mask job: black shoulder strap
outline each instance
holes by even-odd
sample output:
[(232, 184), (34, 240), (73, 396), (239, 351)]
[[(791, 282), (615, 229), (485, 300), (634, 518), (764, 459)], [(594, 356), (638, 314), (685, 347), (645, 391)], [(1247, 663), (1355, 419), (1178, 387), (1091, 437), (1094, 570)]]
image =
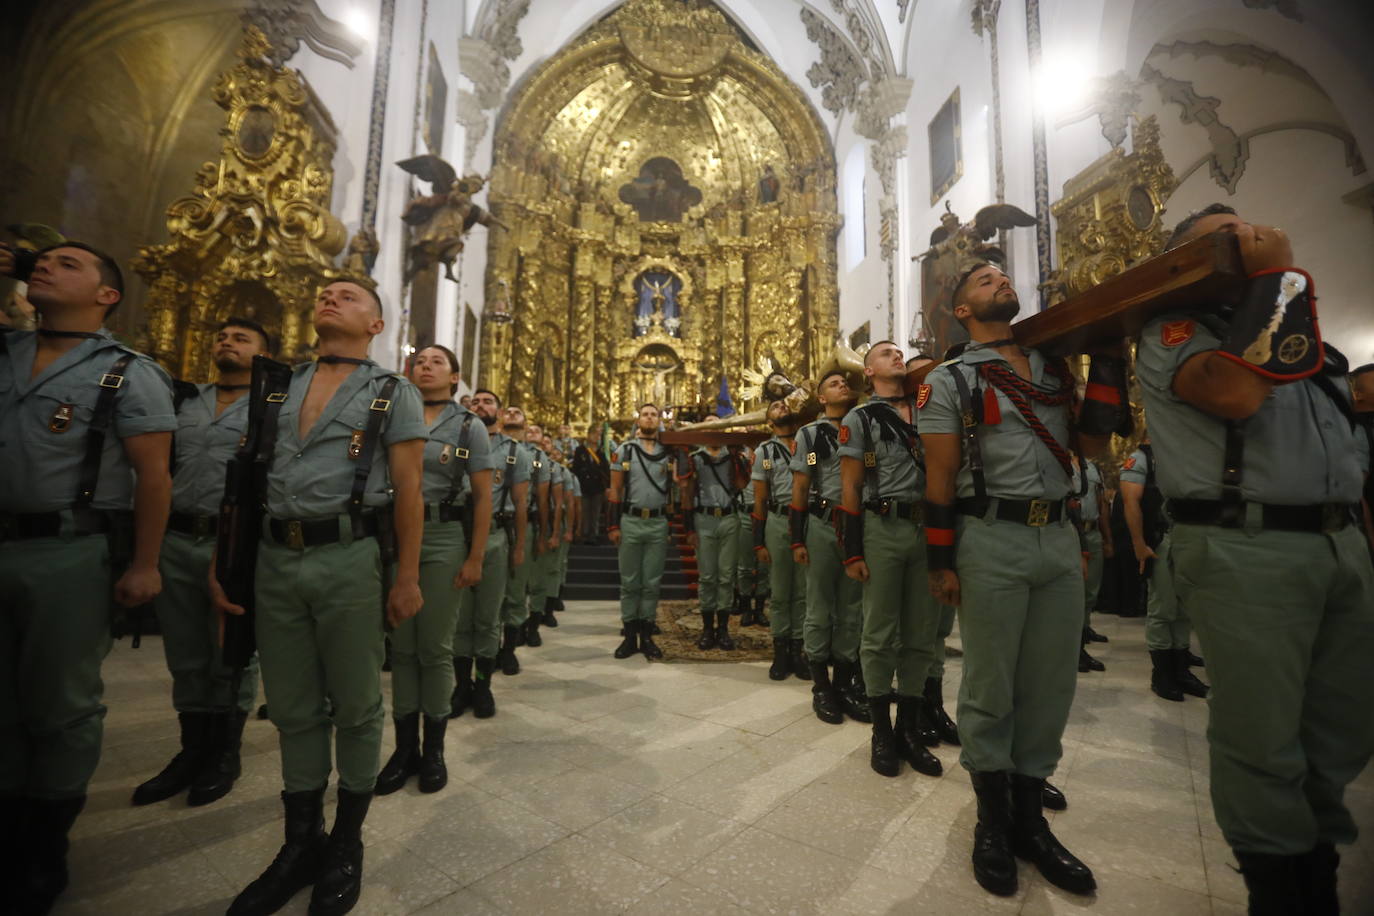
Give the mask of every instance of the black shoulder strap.
[(105, 436), (113, 418), (116, 397), (125, 380), (124, 372), (135, 357), (131, 352), (121, 355), (99, 381), (100, 389), (86, 436), (86, 448), (79, 475), (75, 506), (79, 508), (89, 507), (93, 500), (98, 481)]
[(981, 409), (981, 399), (976, 403), (966, 380), (956, 364), (949, 364), (947, 368), (954, 380), (960, 403), (960, 412), (963, 436), (974, 489), (974, 508), (977, 514), (981, 515), (985, 513), (988, 505), (988, 500), (985, 477), (978, 433), (979, 418), (975, 413), (975, 409)]
[(455, 466), (452, 470), (450, 489), (442, 502), (446, 505), (451, 505), (457, 497), (461, 488), (462, 481), (467, 472), (467, 464), (470, 454), (469, 446), (471, 431), (471, 424), (474, 414), (468, 413), (464, 418), (459, 435), (459, 440), (454, 453)]
[(176, 378), (173, 382), (173, 401), (174, 413), (178, 413), (186, 401), (199, 397), (200, 389), (193, 383)]
[(505, 499), (512, 486), (512, 479), (513, 469), (518, 463), (518, 457), (516, 453), (519, 444), (514, 440), (510, 439), (505, 461), (506, 467), (501, 476), (501, 483), (493, 498), (493, 512), (501, 512)]
[[(1221, 495), (1223, 522), (1239, 523), (1244, 501), (1242, 488), (1244, 449), (1244, 421), (1226, 420)], [(1151, 472), (1153, 472), (1153, 460), (1151, 460)]]
[[(635, 444), (635, 455), (640, 464), (646, 478), (652, 487), (662, 495), (667, 496), (669, 491), (669, 484), (666, 480), (664, 486), (660, 487), (654, 478), (644, 452)], [(627, 472), (626, 489), (628, 495), (629, 475)], [(662, 460), (662, 456), (651, 459), (657, 461)]]
[(377, 442), (380, 437), (382, 425), (392, 405), (392, 399), (400, 378), (393, 375), (387, 378), (378, 395), (370, 404), (368, 418), (355, 466), (354, 478), (349, 501), (349, 513), (356, 530), (361, 529), (361, 514), (364, 504), (364, 498)]
[(716, 463), (711, 462), (709, 454), (703, 453), (703, 464), (709, 470), (719, 486), (723, 489), (729, 499), (733, 502), (735, 492), (731, 486), (721, 479)]
[(857, 411), (863, 428), (863, 464), (865, 476), (865, 488), (875, 499), (880, 497), (880, 489), (876, 459), (876, 445), (872, 427), (873, 419), (870, 415), (871, 408)]

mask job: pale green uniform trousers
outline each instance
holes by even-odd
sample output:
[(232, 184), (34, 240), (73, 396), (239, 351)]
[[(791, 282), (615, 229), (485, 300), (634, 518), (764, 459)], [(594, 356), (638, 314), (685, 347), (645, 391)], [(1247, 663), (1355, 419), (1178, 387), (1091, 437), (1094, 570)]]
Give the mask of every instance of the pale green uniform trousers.
[(559, 550), (556, 546), (552, 551), (546, 547), (534, 560), (528, 579), (528, 588), (529, 598), (527, 615), (540, 615), (544, 613), (547, 598), (557, 591), (556, 583), (559, 565)]
[(697, 553), (699, 568), (699, 587), (698, 594), (701, 611), (705, 613), (730, 612), (733, 608), (736, 577), (735, 562), (737, 556), (739, 527), (734, 513), (717, 517), (699, 512), (696, 517)]
[(869, 697), (882, 697), (891, 693), (895, 675), (897, 694), (916, 698), (923, 695), (925, 680), (930, 670), (941, 610), (929, 592), (925, 530), (914, 521), (864, 511), (864, 555), (870, 578), (863, 586), (863, 619), (859, 656)]
[(501, 606), (501, 622), (503, 626), (522, 626), (529, 615), (528, 594), (529, 583), (536, 567), (536, 560), (534, 556), (533, 537), (535, 526), (531, 525), (527, 529), (527, 537), (524, 562), (511, 568), (505, 582), (505, 588)]
[(1088, 553), (1087, 568), (1087, 575), (1084, 581), (1084, 604), (1083, 627), (1089, 627), (1091, 615), (1100, 590), (1104, 567), (1103, 542), (1101, 532), (1095, 527), (1083, 535), (1081, 547)]
[(620, 577), (620, 601), (622, 621), (655, 621), (669, 538), (669, 526), (667, 518), (661, 516), (645, 519), (626, 513), (620, 521), (620, 544), (618, 550), (618, 562)]
[(162, 545), (160, 560), (162, 591), (154, 600), (153, 607), (160, 627), (167, 666), (172, 678), (172, 705), (177, 712), (206, 713), (227, 710), (232, 705), (242, 712), (252, 711), (256, 696), (258, 661), (255, 654), (242, 674), (237, 695), (233, 695), (233, 670), (223, 665), (218, 633), (219, 623), (209, 599), (208, 572), (217, 545), (213, 535), (199, 538), (168, 530)]
[(735, 517), (737, 529), (736, 587), (741, 594), (767, 596), (770, 590), (771, 571), (768, 564), (762, 563), (753, 547), (752, 518), (748, 511), (737, 512)]
[(391, 635), (393, 714), (397, 719), (418, 711), (431, 718), (447, 717), (451, 709), (450, 699), (453, 687), (453, 638), (460, 602), (466, 590), (455, 590), (453, 583), (467, 557), (467, 544), (462, 522), (432, 520), (425, 523), (420, 558), (420, 586), (424, 602), (421, 612), (397, 626)]
[(962, 593), (959, 621), (964, 653), (957, 717), (962, 744), (961, 765), (972, 771), (1010, 771), (1039, 779), (1051, 776), (1062, 754), (1062, 737), (1075, 693), (1082, 626), (1083, 579), (1077, 534), (1066, 520), (1039, 527), (960, 514), (956, 565)]
[(933, 649), (933, 657), (928, 677), (942, 679), (945, 671), (946, 641), (952, 633), (957, 614), (957, 608), (947, 605), (941, 605), (938, 628)]
[(495, 524), (489, 534), (484, 555), (482, 579), (477, 585), (461, 592), (452, 644), (453, 657), (494, 658), (500, 647), (502, 618), (501, 611), (509, 570), (508, 538), (503, 529)]
[(803, 630), (805, 654), (813, 661), (857, 661), (863, 616), (864, 585), (845, 574), (837, 536), (831, 524), (813, 516), (808, 520), (806, 536), (808, 563), (806, 567), (806, 610)]
[(1172, 543), (1172, 530), (1164, 535), (1159, 545), (1155, 548), (1156, 558), (1152, 565), (1148, 591), (1145, 635), (1147, 648), (1151, 650), (1183, 649), (1189, 646), (1191, 631), (1188, 615), (1182, 610), (1175, 590), (1170, 558)]
[(806, 569), (794, 561), (791, 553), (789, 524), (786, 515), (768, 511), (765, 532), (765, 545), (769, 551), (771, 567), (769, 571), (771, 596), (770, 629), (772, 637), (799, 640), (804, 638), (804, 624), (806, 609)]
[(0, 544), (0, 698), (0, 793), (47, 799), (65, 799), (83, 795), (99, 761), (105, 712), (100, 666), (110, 649), (111, 575), (108, 544), (104, 535), (17, 539)]
[(1210, 676), (1209, 719), (1210, 786), (1215, 817), (1229, 845), (1238, 851), (1284, 855), (1305, 854), (1320, 840), (1347, 844), (1356, 840), (1357, 827), (1343, 801), (1344, 788), (1364, 769), (1374, 751), (1374, 683), (1370, 673), (1374, 650), (1374, 570), (1363, 534), (1353, 526), (1328, 534), (1238, 529), (1178, 524), (1172, 530), (1171, 558), (1178, 598), (1195, 626)]
[(264, 687), (268, 695), (270, 716), (279, 731), (284, 786), (287, 793), (325, 788), (331, 771), (331, 731), (333, 735), (340, 786), (352, 792), (372, 792), (377, 774), (384, 716), (381, 685), (384, 633), (382, 565), (377, 541), (371, 537), (296, 550), (265, 540), (260, 547), (256, 572), (257, 601), (256, 632)]

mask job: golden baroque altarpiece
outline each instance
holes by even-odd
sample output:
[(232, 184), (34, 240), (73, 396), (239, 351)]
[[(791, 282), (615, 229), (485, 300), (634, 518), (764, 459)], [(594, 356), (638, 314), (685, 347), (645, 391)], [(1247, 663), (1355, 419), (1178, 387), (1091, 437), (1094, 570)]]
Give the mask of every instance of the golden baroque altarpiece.
[(141, 248), (133, 266), (149, 284), (147, 338), (139, 344), (180, 378), (202, 381), (210, 376), (210, 346), (217, 324), (231, 315), (249, 317), (280, 334), (278, 353), (289, 359), (304, 357), (313, 341), (310, 325), (315, 293), (321, 285), (342, 274), (333, 264), (345, 241), (345, 227), (329, 212), (337, 134), (331, 118), (299, 72), (272, 65), (270, 42), (256, 26), (246, 25), (237, 65), (222, 74), (211, 92), (215, 102), (227, 112), (220, 161), (205, 163), (196, 175), (194, 193), (173, 202), (166, 211), (170, 242)]
[(508, 103), (496, 132), (489, 200), (500, 227), (493, 227), (489, 244), (480, 381), (541, 421), (575, 423), (630, 416), (640, 401), (692, 408), (713, 400), (724, 376), (737, 403), (745, 369), (769, 359), (796, 378), (818, 367), (835, 340), (838, 312), (835, 241), (841, 221), (836, 211), (834, 158), (825, 129), (799, 89), (712, 5), (678, 0), (631, 0), (533, 72)]

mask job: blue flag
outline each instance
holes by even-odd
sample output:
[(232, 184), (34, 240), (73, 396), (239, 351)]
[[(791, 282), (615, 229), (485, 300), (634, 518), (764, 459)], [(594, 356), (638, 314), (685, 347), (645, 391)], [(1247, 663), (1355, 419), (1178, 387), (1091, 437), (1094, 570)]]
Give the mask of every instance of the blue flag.
[(716, 415), (719, 417), (726, 417), (732, 415), (736, 412), (733, 407), (729, 389), (727, 377), (722, 375), (720, 381), (720, 386), (717, 400)]

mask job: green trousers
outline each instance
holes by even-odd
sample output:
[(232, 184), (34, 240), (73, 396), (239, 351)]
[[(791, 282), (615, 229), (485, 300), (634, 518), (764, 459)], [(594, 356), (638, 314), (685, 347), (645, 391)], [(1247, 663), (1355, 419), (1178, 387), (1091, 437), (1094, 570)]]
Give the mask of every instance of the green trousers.
[(758, 553), (753, 549), (752, 518), (748, 512), (738, 512), (735, 517), (737, 531), (736, 588), (741, 594), (767, 596), (770, 590), (771, 571), (769, 565), (761, 562), (758, 557)]
[(198, 713), (222, 711), (233, 705), (243, 712), (252, 711), (255, 702), (258, 671), (258, 662), (255, 655), (241, 676), (237, 696), (233, 689), (233, 670), (222, 664), (218, 636), (218, 620), (210, 604), (207, 574), (217, 546), (213, 536), (198, 538), (169, 530), (163, 541), (159, 565), (163, 588), (152, 604), (160, 626), (167, 667), (172, 677), (172, 700), (175, 711)]
[(503, 626), (521, 626), (529, 615), (528, 592), (530, 579), (535, 570), (535, 562), (533, 543), (535, 526), (531, 525), (527, 530), (527, 537), (524, 560), (521, 564), (511, 566), (505, 581), (505, 588), (501, 606), (501, 622)]
[(1084, 607), (1083, 624), (1085, 628), (1089, 626), (1092, 611), (1096, 603), (1102, 580), (1104, 567), (1103, 543), (1100, 531), (1095, 527), (1082, 535), (1081, 548), (1088, 553), (1087, 575), (1084, 581)]
[(494, 527), (489, 535), (484, 556), (482, 578), (477, 585), (461, 592), (452, 644), (453, 657), (494, 658), (500, 648), (502, 617), (501, 610), (509, 573), (507, 536), (500, 527)]
[(59, 800), (83, 795), (99, 761), (105, 712), (100, 666), (110, 648), (111, 576), (107, 539), (99, 535), (12, 540), (0, 545), (0, 703), (0, 794)]
[(962, 743), (961, 764), (972, 771), (1009, 771), (1042, 779), (1051, 776), (1062, 754), (1061, 738), (1070, 712), (1077, 681), (1076, 660), (1081, 641), (1083, 584), (1078, 537), (1070, 524), (1062, 522), (1039, 527), (960, 514), (956, 562), (962, 596), (959, 619), (964, 655), (957, 716)]
[(933, 659), (933, 649), (939, 624), (940, 607), (929, 593), (925, 530), (916, 522), (864, 511), (864, 553), (870, 576), (863, 586), (863, 617), (859, 656), (869, 697), (882, 697), (892, 692), (894, 677), (899, 696), (920, 697)]
[(803, 634), (806, 655), (813, 661), (854, 661), (858, 659), (860, 635), (863, 617), (864, 585), (845, 574), (836, 533), (833, 526), (812, 516), (808, 521), (806, 536), (808, 563), (806, 567), (806, 606)]
[(564, 540), (560, 545), (559, 550), (559, 568), (558, 587), (555, 591), (555, 595), (559, 594), (565, 584), (567, 579), (571, 541)]
[(772, 637), (799, 640), (804, 638), (804, 623), (806, 611), (806, 568), (794, 562), (791, 550), (788, 520), (785, 515), (769, 511), (765, 531), (765, 544), (770, 555), (771, 567), (769, 571), (771, 597), (770, 628)]
[(957, 614), (957, 608), (947, 605), (940, 605), (939, 623), (933, 648), (933, 658), (928, 674), (930, 678), (942, 679), (945, 671), (946, 641), (953, 631), (953, 627)]
[(698, 593), (700, 608), (703, 613), (727, 612), (733, 610), (736, 575), (735, 563), (738, 551), (739, 528), (734, 514), (717, 517), (697, 513), (696, 522), (699, 587)]
[(620, 604), (622, 621), (655, 620), (669, 537), (668, 520), (662, 516), (645, 519), (626, 514), (621, 520), (618, 560), (620, 579)]
[(1191, 629), (1188, 616), (1182, 609), (1175, 590), (1170, 558), (1172, 546), (1172, 531), (1165, 534), (1158, 546), (1154, 548), (1157, 557), (1152, 565), (1148, 589), (1145, 634), (1147, 648), (1151, 650), (1187, 648), (1190, 642)]
[(1233, 850), (1293, 856), (1310, 850), (1316, 842), (1353, 843), (1358, 830), (1343, 800), (1344, 789), (1366, 766), (1374, 749), (1374, 681), (1369, 674), (1374, 652), (1374, 571), (1362, 533), (1353, 527), (1327, 534), (1238, 529), (1180, 524), (1173, 527), (1170, 553), (1178, 598), (1197, 631), (1211, 684), (1208, 728), (1211, 794), (1216, 820)]
[(528, 615), (543, 615), (547, 598), (557, 592), (557, 580), (559, 565), (559, 551), (557, 547), (551, 550), (546, 548), (533, 559), (533, 565), (529, 573), (527, 586), (529, 598), (528, 603)]
[(261, 544), (256, 571), (257, 600), (256, 631), (263, 683), (269, 698), (269, 712), (279, 732), (285, 792), (307, 791), (326, 787), (331, 770), (331, 736), (333, 732), (340, 786), (354, 792), (371, 792), (377, 774), (384, 716), (381, 685), (384, 634), (382, 568), (376, 539), (363, 538), (297, 550), (266, 541)]
[(465, 591), (454, 589), (453, 584), (467, 556), (467, 544), (462, 523), (431, 520), (424, 525), (420, 562), (420, 585), (424, 601), (421, 612), (397, 626), (391, 635), (393, 715), (398, 718), (420, 711), (430, 718), (446, 717), (451, 710), (450, 699), (453, 687), (453, 638), (460, 602)]

